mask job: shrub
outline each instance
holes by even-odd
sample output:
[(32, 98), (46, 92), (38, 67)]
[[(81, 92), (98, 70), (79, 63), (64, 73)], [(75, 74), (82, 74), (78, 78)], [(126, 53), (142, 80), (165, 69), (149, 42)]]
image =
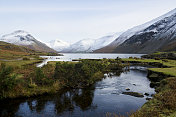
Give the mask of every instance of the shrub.
[(2, 62), (0, 70), (0, 92), (3, 97), (4, 93), (5, 92), (11, 90), (13, 87), (14, 89), (14, 87), (16, 83), (16, 75), (13, 75), (11, 74), (13, 71), (12, 67), (8, 67), (4, 64)]
[(155, 57), (155, 60), (160, 60), (160, 58), (159, 57)]
[(41, 68), (36, 68), (35, 73), (35, 83), (38, 85), (48, 85), (53, 83), (53, 80), (52, 79), (48, 79), (43, 72)]
[(105, 68), (103, 64), (102, 65), (100, 61), (88, 60), (82, 60), (82, 61), (75, 64), (66, 62), (62, 63), (58, 62), (56, 64), (55, 72), (54, 76), (55, 80), (59, 80), (61, 82), (65, 82), (63, 83), (67, 85), (65, 86), (72, 87), (81, 86), (85, 86), (90, 83), (88, 82), (93, 79), (90, 78), (96, 73), (100, 71), (103, 71)]
[(24, 56), (23, 60), (31, 60), (29, 58), (25, 57)]

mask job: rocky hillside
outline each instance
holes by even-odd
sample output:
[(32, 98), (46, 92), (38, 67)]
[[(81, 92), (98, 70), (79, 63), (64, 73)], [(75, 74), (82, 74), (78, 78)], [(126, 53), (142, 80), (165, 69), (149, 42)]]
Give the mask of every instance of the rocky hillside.
[(95, 51), (96, 52), (104, 52), (123, 53), (152, 53), (156, 51), (175, 51), (176, 49), (176, 8), (168, 13), (153, 20), (144, 24), (133, 28), (128, 30), (121, 35), (114, 41), (112, 43), (105, 47)]

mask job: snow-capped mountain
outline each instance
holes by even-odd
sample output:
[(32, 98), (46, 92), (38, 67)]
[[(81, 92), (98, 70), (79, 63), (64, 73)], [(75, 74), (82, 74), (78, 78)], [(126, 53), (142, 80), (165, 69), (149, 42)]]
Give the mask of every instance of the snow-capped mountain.
[(77, 42), (73, 44), (72, 44), (67, 48), (62, 51), (65, 52), (93, 52), (95, 50), (103, 47), (106, 46), (115, 40), (121, 33), (115, 33), (115, 34), (107, 36), (101, 37), (103, 38), (95, 39), (84, 39)]
[(35, 39), (32, 35), (27, 32), (22, 30), (17, 30), (19, 31), (16, 31), (12, 33), (2, 36), (2, 38), (0, 38), (0, 41), (5, 41), (3, 42), (11, 43), (17, 45), (25, 46), (31, 49), (44, 52), (54, 52), (56, 51), (50, 48), (45, 44)]
[[(142, 25), (134, 27), (134, 28), (128, 30), (118, 37), (117, 39), (107, 46), (98, 50), (95, 51), (97, 52), (109, 52), (128, 53), (149, 53), (157, 51), (167, 51), (166, 46), (171, 45), (173, 46), (175, 42), (176, 38), (176, 8), (168, 13), (153, 20)], [(171, 50), (175, 48), (170, 48)]]
[(74, 53), (79, 52), (91, 52), (91, 46), (93, 43), (94, 42), (93, 39), (85, 39), (81, 40), (75, 43), (70, 45), (71, 46), (63, 50), (63, 52), (74, 52), (72, 53), (76, 52)]
[(45, 44), (47, 45), (51, 48), (52, 48), (57, 51), (60, 52), (66, 48), (67, 48), (71, 45), (69, 43), (59, 40), (52, 40), (49, 42)]

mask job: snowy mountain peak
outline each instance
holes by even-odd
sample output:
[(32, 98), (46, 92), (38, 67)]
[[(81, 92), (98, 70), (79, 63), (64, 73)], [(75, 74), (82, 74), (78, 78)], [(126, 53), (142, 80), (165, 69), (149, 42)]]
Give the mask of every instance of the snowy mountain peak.
[(96, 39), (84, 39), (77, 42), (71, 45), (67, 48), (62, 51), (64, 52), (92, 52), (97, 49), (99, 49), (106, 46), (112, 42), (117, 38), (118, 38), (118, 36), (122, 33), (120, 32), (121, 33), (117, 33), (110, 35), (106, 36)]
[(32, 35), (25, 31), (21, 30), (17, 30), (17, 31), (12, 32), (14, 33), (7, 34), (1, 37), (3, 38), (0, 38), (0, 41), (2, 41), (13, 44), (18, 45), (25, 46), (31, 49), (38, 50), (36, 51), (49, 52), (55, 52), (55, 51), (47, 46), (43, 43), (35, 39)]
[[(132, 28), (128, 30), (121, 35), (120, 34), (119, 38), (118, 38), (110, 45), (114, 46), (117, 46), (121, 44), (134, 35), (137, 34), (141, 33), (141, 31), (142, 31), (153, 24), (163, 19), (171, 16), (175, 14), (176, 14), (176, 8), (167, 13), (155, 19), (143, 24)], [(153, 32), (156, 31), (158, 30), (153, 30)]]
[(15, 31), (13, 33), (7, 34), (3, 36), (2, 37), (2, 38), (10, 36), (12, 37), (19, 36), (24, 36), (31, 35), (29, 33), (23, 30), (19, 30)]
[(55, 50), (59, 52), (66, 48), (70, 46), (70, 44), (61, 40), (57, 40), (59, 39), (56, 40), (52, 40), (49, 42), (45, 44), (47, 45)]
[(109, 52), (128, 53), (151, 53), (157, 51), (175, 51), (176, 35), (176, 9), (173, 10), (151, 21), (141, 25), (135, 27), (128, 30), (118, 37), (117, 39), (107, 46), (96, 51), (97, 52)]
[(0, 40), (0, 41), (4, 41), (8, 43), (12, 43), (18, 45), (30, 45), (34, 43), (35, 40), (36, 42), (36, 39), (31, 35), (27, 32), (22, 30), (19, 30), (15, 31), (13, 33), (7, 34), (3, 36), (2, 37)]

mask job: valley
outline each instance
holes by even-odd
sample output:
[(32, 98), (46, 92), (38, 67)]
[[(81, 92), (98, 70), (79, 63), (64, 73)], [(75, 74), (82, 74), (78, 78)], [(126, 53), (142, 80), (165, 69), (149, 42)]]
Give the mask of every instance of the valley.
[[(90, 97), (95, 99), (100, 96), (102, 99), (107, 97), (102, 95), (98, 93), (99, 91), (106, 94), (106, 87), (107, 91), (110, 86), (100, 87), (97, 83), (103, 82), (107, 80), (106, 84), (113, 81), (111, 93), (107, 99), (117, 99), (114, 103), (122, 97), (128, 100), (138, 101), (137, 105), (135, 105), (131, 102), (128, 101), (123, 103), (131, 104), (132, 108), (127, 109), (123, 109), (121, 112), (122, 115), (126, 115), (134, 117), (139, 116), (146, 116), (151, 114), (159, 116), (161, 113), (165, 115), (172, 115), (175, 111), (172, 104), (167, 106), (172, 106), (168, 113), (167, 107), (162, 108), (158, 107), (158, 102), (162, 101), (161, 99), (166, 98), (159, 95), (159, 94), (163, 94), (167, 96), (165, 90), (171, 91), (169, 95), (173, 97), (174, 93), (173, 94), (175, 84), (173, 84), (176, 77), (175, 70), (176, 64), (175, 60), (166, 58), (169, 57), (162, 54), (164, 53), (158, 53), (151, 55), (142, 55), (145, 57), (141, 59), (134, 56), (129, 58), (129, 55), (122, 59), (117, 57), (113, 59), (113, 58), (105, 59), (107, 58), (97, 59), (79, 59), (79, 62), (69, 61), (70, 62), (56, 61), (51, 61), (47, 64), (40, 68), (38, 68), (35, 66), (45, 60), (39, 56), (43, 54), (48, 54), (46, 53), (38, 53), (29, 49), (23, 47), (5, 43), (3, 42), (1, 48), (1, 52), (6, 51), (6, 54), (1, 54), (1, 58), (3, 59), (8, 56), (10, 61), (4, 60), (0, 60), (1, 66), (1, 74), (0, 72), (1, 83), (9, 83), (1, 85), (1, 100), (7, 100), (8, 102), (11, 100), (21, 100), (23, 104), (26, 100), (31, 100), (31, 103), (35, 103), (35, 97), (46, 97), (46, 103), (48, 99), (51, 100), (50, 97), (57, 94), (62, 95), (56, 98), (62, 98), (62, 96), (67, 94), (72, 95), (72, 92), (74, 92), (73, 97), (81, 95), (87, 99), (90, 96), (88, 95), (76, 93), (76, 89), (82, 90), (84, 93), (84, 89), (94, 87), (93, 89), (90, 90), (95, 97)], [(130, 76), (123, 76), (128, 78), (134, 73), (138, 76), (141, 71), (142, 75), (144, 72), (143, 78), (139, 78), (136, 82), (131, 82), (130, 85), (128, 83), (130, 80), (126, 79), (128, 81), (115, 81), (124, 75), (119, 75), (127, 73)], [(102, 108), (98, 101), (94, 102), (98, 104), (97, 111), (92, 111), (91, 115), (111, 115), (111, 113), (116, 113), (118, 117), (119, 112), (113, 110), (115, 109), (110, 110), (111, 104), (105, 109), (107, 113), (101, 113), (100, 108)], [(76, 105), (67, 105), (61, 112), (57, 113), (54, 112), (57, 116), (63, 112), (68, 114), (70, 112), (66, 109), (72, 109), (69, 111), (74, 111), (73, 107), (76, 107)], [(142, 90), (140, 86), (146, 86), (144, 85), (140, 85), (138, 90), (138, 80), (143, 80), (141, 79), (146, 78), (148, 85)], [(25, 114), (17, 112), (13, 113), (9, 113), (5, 114), (1, 112), (1, 116), (11, 116)], [(135, 66), (153, 66), (158, 68), (148, 68), (148, 78), (145, 69), (141, 67), (132, 67)], [(91, 104), (79, 106), (81, 109), (88, 108), (94, 106)], [(151, 88), (152, 93), (146, 91), (150, 89), (150, 86), (154, 87), (156, 91), (156, 95), (153, 95), (155, 90)], [(114, 83), (119, 83), (123, 83), (128, 82), (125, 85), (115, 85)], [(14, 111), (4, 108), (7, 104), (0, 108), (7, 109), (6, 111)], [(172, 97), (166, 97), (170, 100), (167, 101), (173, 101)], [(126, 95), (126, 92), (131, 92), (130, 96)], [(22, 54), (17, 53), (15, 56), (16, 51), (23, 52)], [(131, 109), (132, 109), (136, 108), (134, 114)], [(9, 50), (9, 48), (15, 48), (20, 48), (16, 49)], [(138, 95), (142, 95), (143, 99), (137, 96)], [(89, 115), (85, 111), (83, 115)], [(74, 100), (74, 98), (69, 98), (70, 101)], [(164, 88), (169, 86), (169, 90)], [(37, 103), (41, 103), (40, 98)], [(55, 56), (58, 58), (63, 56)], [(7, 52), (5, 47), (8, 47)], [(92, 92), (95, 89), (95, 94)], [(145, 96), (144, 94), (149, 95), (151, 96)], [(148, 99), (151, 100), (145, 103)], [(157, 106), (157, 109), (152, 110)], [(97, 84), (95, 88), (93, 85)], [(133, 95), (136, 95), (137, 97), (133, 97)], [(75, 110), (79, 113), (81, 111)], [(84, 103), (82, 102), (75, 102), (78, 103)], [(41, 113), (44, 114), (51, 114), (47, 113)], [(175, 56), (175, 53), (171, 53)], [(6, 76), (4, 73), (6, 70)], [(136, 80), (133, 77), (132, 80)], [(163, 82), (167, 82), (164, 85)], [(8, 87), (5, 89), (2, 87)], [(149, 89), (145, 89), (147, 86)], [(60, 103), (66, 103), (65, 101)], [(166, 104), (163, 101), (162, 104)], [(152, 108), (148, 108), (151, 106), (152, 104)], [(120, 97), (117, 95), (122, 95)], [(170, 82), (171, 79), (173, 82)], [(80, 54), (76, 54), (77, 56)], [(9, 78), (8, 80), (5, 78)], [(118, 88), (114, 88), (118, 86)], [(79, 98), (83, 99), (82, 97)]]
[(113, 0), (99, 0), (79, 1), (66, 0), (48, 1), (36, 0), (24, 1), (16, 0), (10, 1), (6, 0), (0, 2), (0, 26), (1, 24), (0, 33), (0, 117), (176, 117), (176, 9), (174, 5), (176, 1), (172, 0), (163, 1), (161, 0), (148, 1), (144, 0), (123, 1)]

